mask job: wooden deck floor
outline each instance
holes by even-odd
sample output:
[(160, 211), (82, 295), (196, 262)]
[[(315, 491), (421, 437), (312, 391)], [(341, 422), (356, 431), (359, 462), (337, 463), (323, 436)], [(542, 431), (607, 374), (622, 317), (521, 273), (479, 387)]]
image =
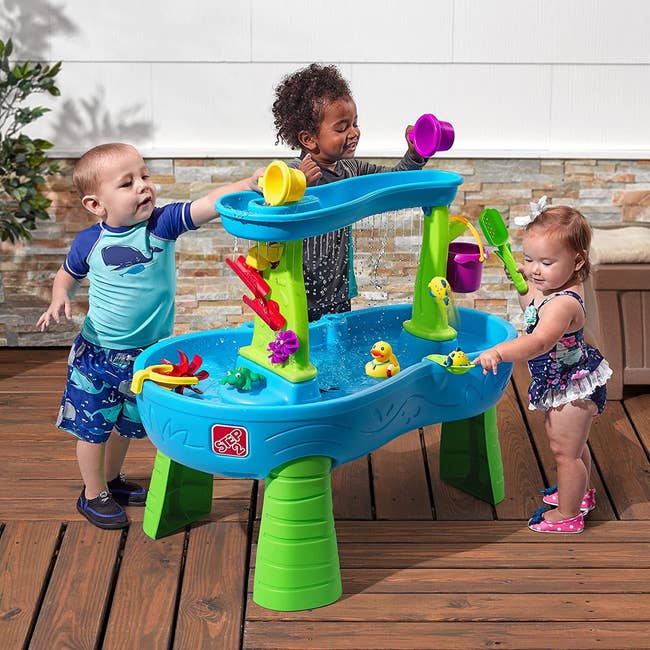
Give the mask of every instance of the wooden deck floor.
[[(492, 507), (440, 482), (437, 469), (440, 427), (432, 426), (405, 434), (371, 455), (334, 470), (333, 487), (344, 595), (336, 604), (311, 611), (280, 613), (261, 609), (251, 598), (261, 485), (249, 480), (215, 479), (215, 504), (210, 518), (156, 542), (143, 535), (141, 509), (127, 509), (133, 523), (127, 531), (100, 531), (81, 518), (74, 507), (80, 488), (72, 437), (57, 431), (53, 423), (65, 375), (66, 350), (0, 350), (0, 452), (2, 459), (0, 490), (0, 648), (66, 649), (229, 649), (500, 648), (650, 648), (650, 394), (639, 391), (620, 402), (611, 402), (593, 427), (591, 438), (598, 503), (582, 536), (536, 535), (526, 529), (525, 520), (540, 503), (539, 489), (554, 482), (553, 463), (545, 440), (540, 413), (529, 412), (521, 398), (527, 384), (527, 369), (519, 367), (498, 408), (506, 487), (506, 500)], [(130, 477), (147, 483), (155, 452), (148, 441), (133, 443), (124, 468)]]

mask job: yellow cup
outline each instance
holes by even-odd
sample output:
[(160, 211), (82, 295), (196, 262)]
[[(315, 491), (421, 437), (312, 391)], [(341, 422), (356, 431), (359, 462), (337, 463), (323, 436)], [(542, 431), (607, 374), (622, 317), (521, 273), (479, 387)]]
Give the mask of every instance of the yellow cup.
[(298, 201), (303, 197), (306, 187), (306, 179), (304, 173), (300, 170), (291, 168), (281, 161), (274, 161), (267, 166), (263, 176), (259, 179), (259, 183), (262, 188), (265, 201), (269, 206), (277, 206)]

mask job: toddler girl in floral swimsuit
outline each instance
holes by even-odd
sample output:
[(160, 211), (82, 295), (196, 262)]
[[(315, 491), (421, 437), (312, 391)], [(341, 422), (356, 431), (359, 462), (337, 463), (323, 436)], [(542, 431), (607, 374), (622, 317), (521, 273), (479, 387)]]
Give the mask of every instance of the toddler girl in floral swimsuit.
[(595, 490), (589, 487), (591, 458), (587, 441), (592, 419), (603, 411), (606, 401), (606, 383), (612, 371), (599, 351), (584, 341), (583, 334), (585, 316), (583, 283), (589, 274), (589, 251), (591, 239), (591, 227), (583, 215), (575, 209), (565, 206), (546, 207), (543, 196), (539, 203), (532, 203), (530, 216), (514, 220), (517, 225), (525, 226), (523, 238), (524, 263), (521, 269), (529, 284), (528, 292), (519, 297), (527, 327), (525, 335), (498, 345), (480, 354), (474, 361), (482, 366), (485, 373), (496, 370), (499, 363), (527, 360), (532, 378), (529, 390), (530, 409), (544, 410), (546, 431), (557, 466), (558, 484), (545, 490), (543, 501), (547, 504), (534, 513), (527, 525), (532, 531), (546, 533), (581, 533), (584, 529), (584, 516), (596, 506)]

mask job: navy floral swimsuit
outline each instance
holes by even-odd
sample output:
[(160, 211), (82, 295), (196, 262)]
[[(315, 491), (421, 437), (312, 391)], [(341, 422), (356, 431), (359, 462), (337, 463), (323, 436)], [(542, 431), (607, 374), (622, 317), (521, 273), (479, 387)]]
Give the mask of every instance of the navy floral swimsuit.
[[(548, 410), (581, 399), (591, 399), (597, 405), (599, 415), (603, 411), (606, 401), (606, 383), (612, 373), (608, 363), (603, 357), (599, 350), (584, 342), (582, 328), (573, 332), (564, 334), (551, 350), (529, 361), (528, 365), (532, 378), (529, 390), (530, 409)], [(576, 299), (584, 310), (584, 304), (581, 296), (572, 291), (562, 291), (548, 297), (536, 308), (532, 301), (524, 313), (527, 334), (532, 333), (539, 321), (539, 311), (548, 302), (557, 296), (568, 295)]]

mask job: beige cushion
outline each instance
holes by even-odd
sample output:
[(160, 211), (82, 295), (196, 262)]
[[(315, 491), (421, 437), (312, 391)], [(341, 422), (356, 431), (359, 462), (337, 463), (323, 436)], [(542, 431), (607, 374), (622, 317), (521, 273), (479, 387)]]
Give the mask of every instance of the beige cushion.
[(629, 264), (638, 263), (650, 263), (650, 227), (631, 226), (625, 227), (593, 229), (593, 235), (590, 253), (590, 260), (592, 264), (625, 263)]

